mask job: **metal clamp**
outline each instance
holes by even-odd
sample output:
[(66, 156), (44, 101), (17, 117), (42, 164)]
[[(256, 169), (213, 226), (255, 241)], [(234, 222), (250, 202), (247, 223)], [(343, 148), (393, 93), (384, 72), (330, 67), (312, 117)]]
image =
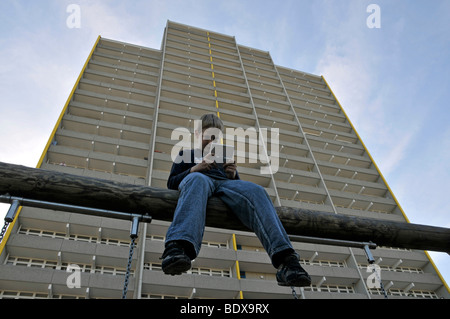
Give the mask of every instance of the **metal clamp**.
[(370, 249), (369, 245), (364, 245), (363, 248), (368, 260), (369, 264), (371, 264), (375, 263), (375, 260), (370, 250)]
[(11, 223), (14, 219), (20, 205), (20, 201), (17, 199), (13, 199), (11, 203), (11, 205), (5, 217), (5, 222)]

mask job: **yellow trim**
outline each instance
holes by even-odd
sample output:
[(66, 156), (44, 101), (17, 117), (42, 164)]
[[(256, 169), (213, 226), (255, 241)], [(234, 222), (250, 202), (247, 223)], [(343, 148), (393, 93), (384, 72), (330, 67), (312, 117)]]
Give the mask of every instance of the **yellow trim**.
[(368, 150), (365, 145), (357, 131), (344, 110), (342, 106), (336, 97), (334, 93), (328, 83), (322, 75), (322, 78), (332, 94), (334, 98), (338, 104), (342, 112), (345, 116), (363, 147), (366, 152), (371, 160), (377, 171), (380, 176), (388, 189), (396, 204), (398, 206), (404, 217), (407, 222), (410, 223), (410, 222), (403, 210), (401, 206), (396, 198), (387, 182), (373, 158)]
[[(334, 98), (339, 106), (342, 112), (345, 116), (363, 147), (366, 152), (371, 160), (377, 171), (380, 176), (388, 189), (396, 204), (399, 208), (406, 221), (410, 224), (410, 221), (406, 215), (404, 211), (387, 182), (373, 158), (360, 137), (354, 126), (347, 115), (339, 101), (336, 97), (334, 93), (326, 80), (323, 75), (321, 77), (332, 94)], [(426, 254), (433, 267), (446, 288), (449, 293), (450, 291), (449, 287), (445, 280), (437, 268), (427, 251), (425, 251), (425, 255)]]
[(101, 36), (99, 35), (84, 65), (70, 94), (60, 115), (57, 121), (45, 147), (36, 167), (40, 168), (47, 153), (51, 143), (61, 122), (76, 89), (87, 66), (89, 61), (91, 58), (97, 46), (97, 45), (101, 38)]
[(233, 246), (233, 248), (236, 252), (237, 251), (237, 247), (236, 236), (233, 232), (232, 236)]
[[(219, 104), (219, 103), (217, 99), (218, 97), (218, 93), (216, 88), (216, 84), (215, 77), (213, 60), (210, 39), (209, 32), (207, 32), (208, 45), (209, 49), (210, 58), (212, 77), (213, 79), (214, 95), (216, 99), (215, 103), (217, 111), (217, 115), (220, 119)], [(223, 145), (223, 142), (222, 143)]]
[(0, 245), (0, 256), (1, 256), (11, 233), (14, 226), (22, 209), (22, 207), (19, 207), (17, 211), (16, 215), (13, 221), (13, 222), (10, 223), (2, 241)]
[[(232, 236), (233, 246), (234, 251), (237, 252), (238, 249), (237, 248), (236, 236), (233, 232)], [(241, 280), (240, 273), (239, 263), (237, 259), (236, 261), (236, 268), (237, 276), (238, 280)]]
[[(53, 139), (59, 126), (66, 111), (75, 91), (88, 64), (102, 36), (99, 35), (85, 63), (70, 94), (60, 115), (49, 138), (47, 143), (37, 164), (35, 168), (41, 168), (43, 161)], [(19, 207), (14, 220), (9, 226), (7, 231), (0, 246), (0, 256), (8, 240), (8, 239), (22, 209), (22, 207)]]
[[(235, 266), (238, 280), (241, 280), (240, 271), (239, 262), (237, 259), (236, 262)], [(237, 245), (236, 236), (233, 232), (232, 236), (233, 248), (234, 249), (236, 253), (237, 251)], [(240, 291), (239, 292), (239, 299), (244, 299), (242, 290)]]
[(427, 256), (430, 262), (438, 275), (438, 276), (441, 280), (449, 293), (450, 293), (450, 290), (448, 285), (440, 272), (437, 267), (432, 258), (426, 250), (425, 253)]
[(241, 280), (240, 272), (239, 261), (236, 260), (236, 265), (235, 263), (237, 275), (238, 280)]

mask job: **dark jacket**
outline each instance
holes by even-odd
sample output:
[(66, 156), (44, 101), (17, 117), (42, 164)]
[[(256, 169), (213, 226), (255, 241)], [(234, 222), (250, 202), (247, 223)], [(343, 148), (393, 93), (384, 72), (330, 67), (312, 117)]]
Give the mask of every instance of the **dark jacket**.
[[(178, 190), (178, 188), (183, 179), (190, 173), (190, 169), (198, 164), (195, 161), (194, 150), (190, 150), (190, 161), (186, 163), (187, 162), (178, 160), (184, 155), (183, 151), (180, 151), (177, 162), (173, 163), (171, 171), (168, 179), (167, 186), (170, 189), (174, 190)], [(212, 178), (221, 180), (228, 179), (222, 165), (217, 164), (217, 168), (213, 168), (208, 171), (200, 172)], [(235, 179), (238, 180), (240, 179), (238, 172), (236, 171)]]

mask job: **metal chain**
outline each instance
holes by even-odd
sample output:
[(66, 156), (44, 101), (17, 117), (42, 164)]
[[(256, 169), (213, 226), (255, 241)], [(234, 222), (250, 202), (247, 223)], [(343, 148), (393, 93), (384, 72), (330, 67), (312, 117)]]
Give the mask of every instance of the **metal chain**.
[(376, 278), (380, 285), (380, 287), (385, 298), (386, 299), (388, 299), (388, 296), (380, 277), (376, 271), (375, 267), (373, 270), (374, 275), (375, 273)]
[(0, 243), (2, 242), (7, 229), (10, 223), (6, 221), (5, 221), (4, 225), (0, 233)]
[(294, 299), (299, 299), (295, 290), (295, 287), (293, 286), (291, 286), (292, 292), (292, 296), (293, 294)]
[(380, 283), (381, 289), (384, 295), (385, 299), (388, 299), (388, 296), (386, 291), (384, 287), (384, 285), (380, 280)]
[(136, 237), (131, 237), (131, 241), (130, 246), (129, 255), (126, 273), (125, 276), (125, 280), (123, 290), (122, 299), (126, 299), (126, 297), (128, 290), (129, 278), (131, 270), (132, 259), (135, 246), (135, 243)]

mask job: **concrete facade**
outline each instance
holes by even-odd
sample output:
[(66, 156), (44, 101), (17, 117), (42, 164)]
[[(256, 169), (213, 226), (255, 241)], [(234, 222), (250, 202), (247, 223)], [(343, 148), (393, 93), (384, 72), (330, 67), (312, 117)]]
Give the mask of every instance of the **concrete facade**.
[[(260, 174), (262, 161), (238, 163), (241, 178), (264, 186), (276, 206), (288, 206), (335, 213), (406, 222), (406, 217), (338, 101), (323, 77), (275, 65), (269, 52), (239, 45), (233, 37), (168, 21), (160, 51), (99, 37), (64, 108), (39, 164), (41, 168), (129, 183), (165, 188), (172, 162), (171, 151), (178, 140), (171, 140), (173, 130), (180, 127), (194, 131), (193, 121), (205, 113), (217, 112), (227, 128), (279, 129), (279, 136), (267, 135), (268, 142), (259, 155), (270, 155), (272, 142), (279, 140), (279, 168), (270, 175)], [(0, 269), (0, 298), (121, 298), (129, 250), (130, 222), (31, 208), (22, 208), (1, 246)], [(177, 277), (165, 276), (161, 270), (161, 256), (168, 222), (154, 221), (150, 224), (141, 224), (133, 261), (128, 298), (292, 298), (292, 289), (277, 286), (274, 269), (255, 234), (207, 228), (201, 252), (188, 273)], [(293, 243), (312, 279), (312, 286), (296, 290), (300, 298), (383, 298), (380, 289), (368, 287), (367, 258), (361, 249), (301, 243)], [(449, 298), (448, 288), (425, 252), (382, 247), (373, 251), (390, 298)], [(79, 287), (73, 287), (74, 281), (68, 281), (71, 274), (79, 275)], [(258, 158), (247, 149), (246, 158)], [(78, 270), (73, 272), (70, 265), (76, 265)]]

